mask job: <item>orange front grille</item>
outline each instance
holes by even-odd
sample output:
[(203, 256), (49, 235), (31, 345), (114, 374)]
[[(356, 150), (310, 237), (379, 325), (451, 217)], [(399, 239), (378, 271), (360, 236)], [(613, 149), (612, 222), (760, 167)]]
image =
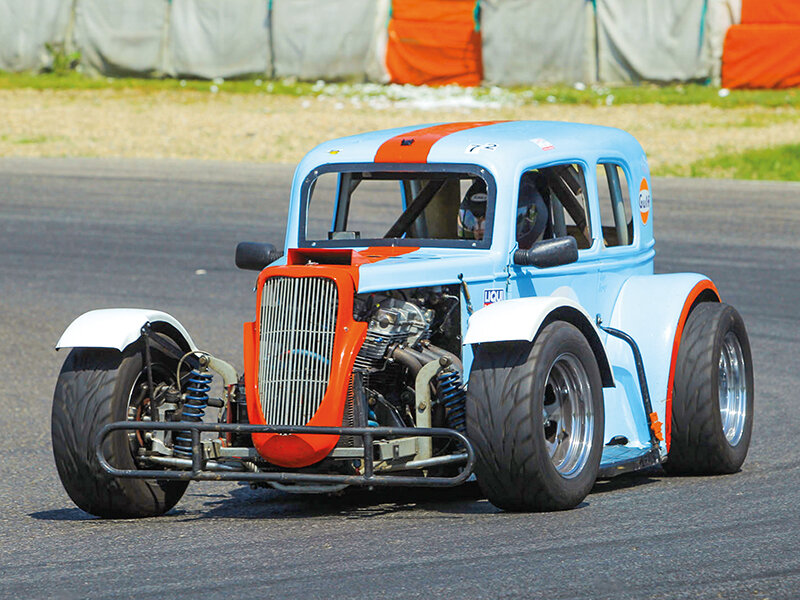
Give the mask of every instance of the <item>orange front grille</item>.
[[(290, 265), (265, 269), (258, 278), (258, 321), (245, 324), (245, 376), (249, 420), (255, 424), (330, 426), (341, 425), (353, 363), (366, 334), (366, 323), (353, 321), (354, 267), (350, 265)], [(338, 442), (338, 436), (253, 434), (253, 442), (260, 454), (272, 464), (289, 467), (307, 466), (324, 458)]]

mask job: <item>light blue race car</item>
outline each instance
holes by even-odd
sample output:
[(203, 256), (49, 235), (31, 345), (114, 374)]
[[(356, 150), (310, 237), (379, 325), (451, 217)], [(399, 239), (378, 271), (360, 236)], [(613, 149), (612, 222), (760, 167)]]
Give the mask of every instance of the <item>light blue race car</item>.
[[(294, 177), (284, 251), (264, 243), (242, 242), (236, 250), (237, 266), (258, 271), (255, 320), (244, 325), (244, 373), (196, 346), (181, 323), (157, 310), (110, 309), (87, 312), (68, 326), (57, 347), (72, 347), (57, 384), (53, 409), (53, 445), (58, 472), (72, 500), (87, 512), (106, 517), (158, 516), (176, 504), (190, 480), (240, 480), (293, 492), (326, 493), (352, 486), (449, 486), (475, 478), (492, 504), (507, 510), (556, 510), (574, 507), (582, 501), (597, 479), (660, 465), (669, 473), (735, 473), (744, 461), (750, 441), (754, 400), (752, 358), (744, 322), (706, 276), (692, 273), (654, 275), (653, 209), (649, 168), (642, 148), (631, 135), (613, 128), (554, 122), (472, 122), (419, 126), (369, 133), (323, 143), (301, 160)], [(221, 394), (213, 398), (212, 373), (222, 377)]]

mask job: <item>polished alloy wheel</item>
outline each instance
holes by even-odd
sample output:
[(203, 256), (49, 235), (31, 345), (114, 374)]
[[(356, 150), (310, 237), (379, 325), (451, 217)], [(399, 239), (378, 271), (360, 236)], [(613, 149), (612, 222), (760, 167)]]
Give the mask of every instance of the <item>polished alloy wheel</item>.
[(747, 400), (747, 384), (745, 371), (746, 367), (740, 341), (733, 331), (729, 331), (724, 338), (719, 360), (719, 404), (723, 431), (726, 438), (732, 446), (737, 445), (743, 433), (746, 416)]
[(594, 420), (589, 379), (585, 369), (577, 357), (569, 353), (564, 353), (557, 357), (550, 368), (546, 380), (543, 407), (543, 423), (545, 443), (550, 458), (558, 473), (566, 478), (575, 477), (581, 472), (587, 461), (590, 453), (594, 429)]

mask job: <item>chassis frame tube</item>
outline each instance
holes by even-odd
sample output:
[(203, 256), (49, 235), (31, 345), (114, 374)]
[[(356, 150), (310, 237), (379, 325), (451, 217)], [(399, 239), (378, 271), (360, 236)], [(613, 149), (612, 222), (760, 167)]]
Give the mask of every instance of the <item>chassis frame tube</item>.
[(610, 335), (622, 340), (629, 345), (634, 359), (641, 396), (645, 412), (646, 421), (648, 425), (649, 439), (652, 451), (658, 456), (660, 456), (659, 440), (657, 438), (654, 427), (653, 416), (653, 409), (650, 397), (642, 355), (638, 345), (634, 339), (628, 334), (618, 329), (603, 326), (598, 318), (598, 327)]
[[(327, 427), (262, 425), (192, 422), (181, 421), (163, 422), (120, 421), (106, 424), (99, 432), (95, 440), (95, 452), (102, 469), (114, 477), (165, 480), (232, 481), (333, 484), (344, 484), (356, 486), (376, 486), (451, 487), (465, 482), (473, 472), (476, 458), (475, 451), (467, 437), (455, 430), (444, 428), (385, 427)], [(364, 475), (352, 475), (278, 471), (254, 472), (213, 471), (206, 469), (207, 460), (202, 453), (201, 436), (202, 432), (251, 434), (257, 433), (333, 435), (351, 435), (363, 437), (364, 443)], [(463, 445), (465, 466), (456, 477), (436, 477), (374, 474), (374, 458), (371, 451), (373, 438), (388, 438), (406, 436), (451, 438)], [(120, 430), (127, 431), (190, 431), (192, 438), (191, 470), (121, 469), (112, 466), (104, 457), (102, 443), (111, 432)]]

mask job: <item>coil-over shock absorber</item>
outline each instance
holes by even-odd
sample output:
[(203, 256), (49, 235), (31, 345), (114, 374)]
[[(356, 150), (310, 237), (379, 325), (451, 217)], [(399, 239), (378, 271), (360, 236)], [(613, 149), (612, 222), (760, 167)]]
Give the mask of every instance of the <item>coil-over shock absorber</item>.
[(437, 395), (440, 402), (446, 409), (446, 422), (447, 426), (461, 433), (466, 432), (466, 393), (462, 382), (460, 373), (450, 365), (446, 364), (436, 375), (436, 383)]
[[(197, 422), (202, 421), (209, 401), (209, 393), (213, 376), (207, 369), (207, 357), (201, 357), (200, 366), (192, 370), (188, 378), (180, 420)], [(174, 435), (173, 454), (177, 456), (192, 457), (192, 437), (190, 431), (179, 431)]]

